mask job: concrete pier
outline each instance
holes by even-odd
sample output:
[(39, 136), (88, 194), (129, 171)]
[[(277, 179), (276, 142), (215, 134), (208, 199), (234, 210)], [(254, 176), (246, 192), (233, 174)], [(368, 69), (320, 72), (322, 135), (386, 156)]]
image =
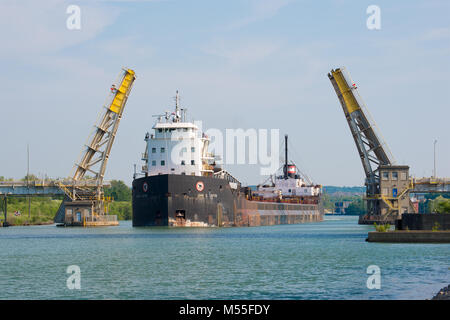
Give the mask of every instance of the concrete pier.
[(450, 230), (444, 231), (418, 230), (411, 230), (407, 231), (399, 230), (394, 231), (382, 232), (369, 232), (366, 241), (371, 242), (398, 243), (450, 243)]

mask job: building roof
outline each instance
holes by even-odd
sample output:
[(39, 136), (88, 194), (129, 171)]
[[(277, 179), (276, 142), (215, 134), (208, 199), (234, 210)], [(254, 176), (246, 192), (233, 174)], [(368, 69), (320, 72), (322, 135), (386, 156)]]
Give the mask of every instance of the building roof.
[(386, 169), (384, 170), (388, 169), (389, 171), (389, 169), (393, 170), (404, 169), (409, 169), (409, 166), (407, 165), (380, 165), (379, 168), (382, 169)]

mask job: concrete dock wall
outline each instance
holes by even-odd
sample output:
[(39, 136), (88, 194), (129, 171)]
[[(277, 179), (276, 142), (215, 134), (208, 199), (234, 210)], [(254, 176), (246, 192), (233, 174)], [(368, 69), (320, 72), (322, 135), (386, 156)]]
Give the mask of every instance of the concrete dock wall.
[(430, 214), (414, 214), (406, 213), (402, 215), (402, 219), (396, 221), (396, 230), (432, 230), (436, 225), (439, 231), (450, 230), (450, 214), (440, 214), (436, 213)]
[(367, 241), (370, 242), (401, 243), (450, 243), (450, 231), (437, 231), (417, 230), (412, 231), (399, 231), (377, 232), (370, 232), (369, 231)]

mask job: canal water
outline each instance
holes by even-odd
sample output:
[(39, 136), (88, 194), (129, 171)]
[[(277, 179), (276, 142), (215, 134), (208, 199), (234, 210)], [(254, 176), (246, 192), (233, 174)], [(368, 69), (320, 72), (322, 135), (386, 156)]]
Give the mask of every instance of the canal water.
[[(58, 228), (54, 226), (40, 226), (0, 228), (0, 299), (429, 299), (441, 288), (450, 283), (450, 244), (391, 244), (369, 243), (365, 241), (367, 234), (374, 227), (358, 225), (356, 217), (326, 217), (324, 222), (307, 224), (243, 228), (133, 228), (130, 221), (121, 221), (119, 227), (93, 228)], [(378, 266), (381, 271), (381, 289), (367, 289), (367, 268), (370, 264)], [(71, 264), (80, 267), (80, 289), (69, 290), (66, 283), (71, 274), (65, 272)]]

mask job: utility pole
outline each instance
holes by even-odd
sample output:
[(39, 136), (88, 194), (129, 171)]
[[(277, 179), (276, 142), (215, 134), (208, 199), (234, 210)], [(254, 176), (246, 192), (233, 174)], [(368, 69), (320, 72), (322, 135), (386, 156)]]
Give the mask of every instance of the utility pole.
[[(28, 194), (30, 193), (29, 190), (29, 164), (30, 160), (29, 151), (29, 144), (27, 144), (27, 188)], [(29, 195), (28, 196), (28, 218), (31, 219), (31, 199)]]
[(435, 138), (434, 143), (434, 166), (433, 177), (436, 178), (436, 145), (437, 141)]

